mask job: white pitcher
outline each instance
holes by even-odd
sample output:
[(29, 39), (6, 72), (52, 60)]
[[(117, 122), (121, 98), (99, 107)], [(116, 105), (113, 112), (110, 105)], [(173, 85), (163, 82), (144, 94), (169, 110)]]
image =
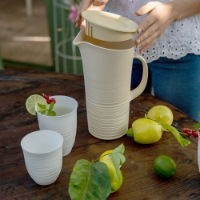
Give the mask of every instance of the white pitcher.
[[(118, 138), (124, 135), (128, 128), (129, 118), (129, 111), (130, 101), (132, 100), (141, 94), (145, 88), (148, 76), (148, 70), (146, 62), (140, 55), (134, 55), (134, 48), (130, 41), (119, 43), (109, 43), (96, 40), (88, 40), (83, 30), (75, 37), (73, 44), (78, 46), (80, 50), (82, 58), (85, 86), (88, 127), (90, 133), (97, 138), (109, 140)], [(139, 59), (142, 63), (143, 69), (143, 73), (141, 82), (137, 88), (130, 91), (132, 66), (133, 58)]]

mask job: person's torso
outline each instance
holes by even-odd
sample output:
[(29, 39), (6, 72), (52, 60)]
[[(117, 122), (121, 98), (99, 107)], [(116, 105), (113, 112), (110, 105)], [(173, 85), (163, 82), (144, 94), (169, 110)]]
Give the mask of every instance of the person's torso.
[[(166, 57), (176, 59), (180, 58), (188, 54), (188, 53), (192, 53), (200, 55), (200, 14), (172, 23), (165, 32), (148, 51), (143, 54), (147, 61), (150, 62), (159, 58), (160, 57)], [(110, 0), (106, 6), (105, 11), (112, 12), (129, 18), (133, 20), (139, 24), (146, 16), (138, 16), (135, 14), (138, 9), (152, 0)], [(168, 2), (171, 0), (158, 0), (161, 2)]]

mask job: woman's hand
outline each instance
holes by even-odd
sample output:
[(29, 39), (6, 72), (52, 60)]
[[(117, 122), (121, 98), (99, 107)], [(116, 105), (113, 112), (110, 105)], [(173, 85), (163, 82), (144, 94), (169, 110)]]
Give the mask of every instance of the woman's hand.
[(84, 11), (88, 9), (99, 10), (103, 10), (105, 6), (109, 0), (82, 0), (79, 7), (78, 12), (78, 13), (76, 21), (76, 26), (80, 28), (80, 27), (84, 26), (83, 20), (81, 14)]
[(139, 35), (136, 41), (136, 44), (139, 49), (141, 53), (148, 49), (165, 31), (172, 22), (176, 20), (174, 13), (173, 5), (171, 2), (167, 3), (164, 3), (156, 1), (153, 1), (146, 4), (138, 10), (137, 10), (136, 14), (139, 16), (147, 15), (144, 19), (139, 25), (138, 30)]

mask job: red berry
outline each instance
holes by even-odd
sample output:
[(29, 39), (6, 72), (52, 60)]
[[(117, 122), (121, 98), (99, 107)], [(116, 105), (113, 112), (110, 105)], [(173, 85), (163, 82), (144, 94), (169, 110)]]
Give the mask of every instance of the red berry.
[(183, 133), (187, 133), (191, 131), (191, 129), (187, 128), (183, 128), (182, 131)]
[(192, 129), (187, 128), (183, 128), (182, 132), (188, 135), (188, 136), (192, 136), (193, 134), (193, 133)]
[(42, 96), (47, 100), (48, 100), (50, 96), (43, 93)]
[(199, 135), (197, 134), (195, 135), (193, 135), (193, 137), (198, 138)]
[(49, 100), (55, 104), (56, 102), (55, 98), (52, 98)]
[(197, 138), (199, 135), (199, 131), (193, 130), (195, 129), (183, 128), (182, 132), (188, 135), (189, 136), (194, 136), (192, 137)]
[(192, 132), (192, 136), (196, 138), (198, 137), (199, 133), (198, 131), (193, 130)]
[(51, 100), (50, 99), (46, 99), (47, 104), (51, 104)]
[(192, 131), (191, 131), (186, 134), (189, 136), (193, 136), (193, 135)]

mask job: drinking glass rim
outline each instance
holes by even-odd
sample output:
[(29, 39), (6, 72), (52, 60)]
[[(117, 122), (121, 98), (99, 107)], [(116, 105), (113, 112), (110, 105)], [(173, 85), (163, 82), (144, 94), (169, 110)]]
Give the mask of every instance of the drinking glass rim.
[(50, 98), (55, 98), (56, 100), (56, 97), (64, 97), (68, 99), (72, 100), (72, 102), (73, 102), (75, 106), (74, 105), (74, 109), (73, 109), (69, 112), (66, 113), (62, 115), (50, 116), (43, 114), (39, 113), (37, 110), (37, 105), (35, 105), (35, 110), (37, 114), (38, 115), (49, 118), (56, 118), (54, 117), (58, 118), (72, 115), (74, 111), (76, 111), (78, 107), (78, 103), (77, 100), (71, 97), (63, 95), (56, 95), (54, 96), (50, 96)]
[[(50, 130), (36, 130), (38, 131), (34, 131), (29, 133), (24, 136), (23, 137), (21, 140), (21, 142), (20, 142), (22, 150), (28, 152), (29, 154), (38, 155), (44, 155), (52, 153), (56, 151), (61, 148), (62, 148), (64, 140), (62, 135), (56, 131)], [(36, 153), (38, 152), (32, 152), (25, 147), (24, 148), (23, 142), (25, 139), (27, 137), (32, 134), (38, 133), (39, 132), (49, 132), (59, 135), (60, 139), (61, 137), (61, 143), (59, 140), (59, 145), (56, 147), (48, 151), (44, 152)]]

